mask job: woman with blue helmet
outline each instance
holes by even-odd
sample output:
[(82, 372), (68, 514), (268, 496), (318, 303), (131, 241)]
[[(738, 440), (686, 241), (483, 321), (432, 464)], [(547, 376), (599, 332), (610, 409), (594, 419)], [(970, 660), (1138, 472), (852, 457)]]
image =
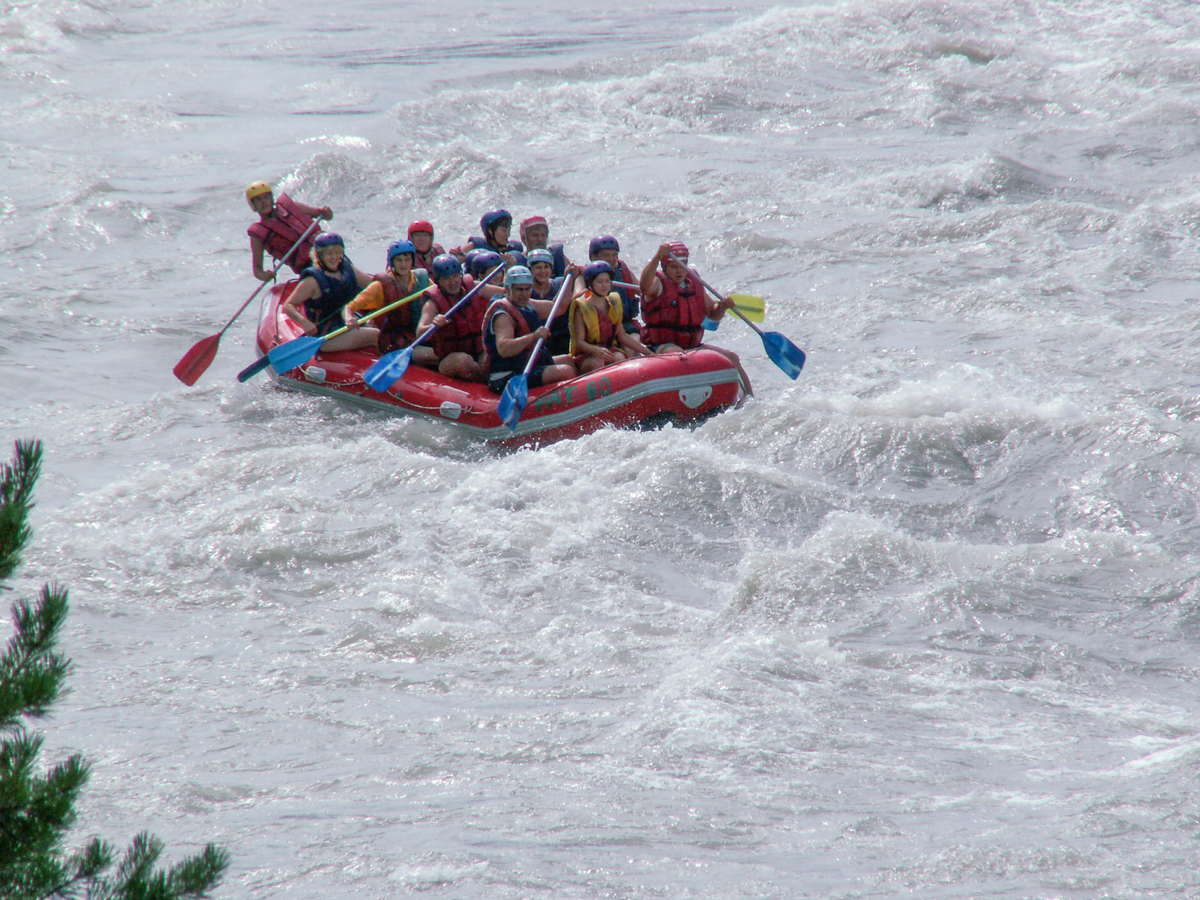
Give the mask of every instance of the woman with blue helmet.
[[(613, 280), (629, 284), (639, 284), (629, 266), (620, 257), (620, 244), (614, 235), (600, 235), (592, 238), (589, 244), (589, 259), (593, 261), (605, 261), (613, 268)], [(640, 337), (641, 326), (637, 318), (640, 311), (640, 296), (636, 288), (615, 287), (615, 290), (621, 295), (624, 313), (623, 325), (626, 330)]]
[(612, 289), (612, 266), (603, 261), (595, 261), (584, 268), (582, 276), (584, 290), (575, 295), (570, 306), (569, 314), (572, 355), (580, 373), (584, 374), (638, 355), (650, 355), (651, 351), (622, 327), (623, 313), (621, 296)]
[(518, 241), (510, 240), (512, 225), (512, 216), (506, 209), (498, 209), (483, 213), (480, 220), (481, 236), (469, 237), (462, 248), (465, 251), (472, 249), (483, 249), (505, 254), (511, 251), (524, 251), (524, 246)]
[(321, 233), (315, 240), (311, 254), (312, 264), (301, 272), (301, 280), (284, 303), (284, 313), (302, 327), (307, 336), (325, 335), (345, 325), (351, 330), (324, 343), (321, 350), (325, 352), (376, 346), (380, 332), (374, 327), (359, 327), (357, 319), (347, 306), (370, 281), (371, 277), (355, 267), (345, 254), (343, 240), (337, 233)]

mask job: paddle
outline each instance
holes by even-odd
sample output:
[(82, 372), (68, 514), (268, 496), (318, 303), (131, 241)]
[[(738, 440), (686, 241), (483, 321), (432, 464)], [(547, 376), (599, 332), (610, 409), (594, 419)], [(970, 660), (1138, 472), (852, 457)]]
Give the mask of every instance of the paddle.
[[(327, 334), (318, 336), (301, 336), (271, 349), (266, 355), (242, 372), (249, 372), (248, 378), (267, 365), (258, 366), (264, 357), (277, 374), (284, 374), (310, 361), (316, 354), (324, 343), (350, 330), (350, 325), (345, 325)], [(419, 290), (369, 313), (358, 320), (360, 324), (375, 318), (414, 300), (433, 286), (428, 285)]]
[[(751, 322), (764, 322), (766, 307), (763, 298), (747, 294), (733, 293), (728, 296), (734, 303), (735, 307), (741, 311)], [(640, 286), (627, 282), (613, 281), (613, 287), (636, 290), (640, 290)], [(705, 327), (709, 330), (716, 330), (718, 323), (713, 320), (706, 320)]]
[[(409, 366), (414, 350), (437, 329), (438, 325), (432, 325), (411, 344), (407, 347), (387, 353), (365, 371), (363, 381), (376, 392), (385, 393), (391, 385), (401, 378)], [(503, 262), (488, 272), (480, 281), (444, 314), (446, 318), (450, 318), (469, 300), (486, 285), (494, 274), (505, 266)]]
[[(788, 377), (794, 380), (798, 377), (805, 363), (805, 354), (782, 334), (772, 331), (764, 332), (745, 314), (735, 306), (730, 310), (741, 319), (759, 335), (768, 356)], [(717, 299), (725, 301), (725, 297), (696, 273), (702, 285)], [(671, 254), (670, 258), (686, 267), (686, 263)]]
[[(498, 403), (497, 410), (499, 417), (511, 431), (515, 431), (528, 401), (528, 376), (539, 356), (545, 340), (540, 337), (535, 343), (522, 373), (513, 376), (508, 379), (503, 393)], [(547, 324), (553, 320), (574, 279), (569, 277), (564, 279), (546, 320)]]
[[(219, 332), (203, 339), (192, 346), (179, 361), (173, 369), (175, 376), (186, 385), (192, 386), (208, 368), (216, 355), (221, 337), (254, 299), (268, 282), (263, 280)], [(310, 226), (275, 265), (271, 273), (271, 281), (274, 281), (277, 272), (291, 255), (319, 224), (317, 219)]]

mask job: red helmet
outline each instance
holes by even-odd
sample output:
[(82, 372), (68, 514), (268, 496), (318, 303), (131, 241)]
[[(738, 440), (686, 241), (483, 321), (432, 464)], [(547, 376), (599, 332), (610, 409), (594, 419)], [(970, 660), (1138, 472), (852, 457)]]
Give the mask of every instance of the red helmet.
[(414, 233), (421, 232), (426, 232), (431, 235), (435, 232), (431, 223), (423, 220), (411, 222), (408, 228), (408, 236), (410, 240)]
[(549, 228), (548, 223), (545, 217), (538, 215), (533, 215), (521, 221), (519, 230), (520, 236), (524, 241), (527, 228), (539, 225)]
[(689, 250), (686, 244), (680, 241), (674, 241), (669, 243), (670, 253), (680, 262), (686, 265), (689, 257)]

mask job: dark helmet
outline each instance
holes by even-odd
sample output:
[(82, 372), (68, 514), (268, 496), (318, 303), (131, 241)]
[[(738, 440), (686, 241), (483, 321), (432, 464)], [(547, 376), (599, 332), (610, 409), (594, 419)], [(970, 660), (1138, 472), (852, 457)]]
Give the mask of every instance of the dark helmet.
[(502, 222), (507, 222), (511, 229), (512, 217), (508, 210), (498, 209), (484, 213), (480, 220), (480, 226), (485, 237), (490, 237), (492, 232), (496, 226)]
[(440, 279), (454, 275), (461, 275), (463, 271), (462, 266), (458, 259), (451, 254), (445, 253), (435, 257), (431, 264), (432, 274), (435, 280)]
[(416, 255), (415, 245), (410, 240), (397, 240), (390, 245), (387, 250), (387, 267), (391, 268), (393, 260), (396, 256), (404, 254), (411, 254), (415, 263)]
[(590, 288), (595, 278), (601, 274), (608, 274), (611, 278), (614, 274), (614, 269), (610, 264), (604, 261), (599, 261), (591, 263), (583, 269), (583, 277), (585, 285)]
[(343, 238), (337, 233), (330, 232), (328, 233), (322, 233), (318, 235), (313, 243), (314, 248), (318, 250), (331, 246), (341, 246), (344, 250), (345, 244)]
[(620, 246), (618, 241), (613, 235), (600, 235), (592, 238), (589, 244), (589, 259), (595, 259), (600, 251), (608, 250), (620, 252)]
[(474, 251), (468, 255), (468, 271), (474, 277), (488, 273), (497, 266), (501, 265), (503, 261), (499, 254), (490, 250), (488, 251)]

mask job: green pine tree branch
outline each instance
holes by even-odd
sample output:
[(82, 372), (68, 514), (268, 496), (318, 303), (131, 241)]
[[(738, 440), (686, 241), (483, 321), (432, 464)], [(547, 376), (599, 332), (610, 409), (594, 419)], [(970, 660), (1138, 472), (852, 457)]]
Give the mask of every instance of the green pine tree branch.
[(33, 489), (41, 470), (42, 446), (40, 441), (17, 441), (15, 447), (15, 457), (13, 463), (0, 466), (0, 583), (4, 582), (17, 568), (21, 560), (21, 554), (32, 534), (28, 521), (28, 516), (33, 506), (32, 497)]
[[(45, 715), (60, 695), (71, 663), (55, 649), (68, 612), (68, 593), (61, 588), (45, 586), (35, 604), (16, 602), (13, 612), (13, 633), (0, 660), (0, 900), (71, 900), (86, 892), (87, 900), (174, 900), (205, 897), (220, 881), (229, 864), (228, 852), (212, 844), (165, 871), (155, 868), (164, 848), (161, 841), (147, 832), (137, 835), (110, 879), (104, 876), (116, 858), (112, 845), (94, 838), (82, 850), (68, 856), (63, 849), (64, 837), (76, 818), (75, 805), (88, 779), (89, 765), (77, 754), (39, 775), (42, 736), (30, 733), (23, 720)], [(0, 467), (0, 583), (15, 571), (31, 535), (28, 523), (34, 486), (40, 473), (42, 450), (40, 441), (17, 442), (13, 462)]]

